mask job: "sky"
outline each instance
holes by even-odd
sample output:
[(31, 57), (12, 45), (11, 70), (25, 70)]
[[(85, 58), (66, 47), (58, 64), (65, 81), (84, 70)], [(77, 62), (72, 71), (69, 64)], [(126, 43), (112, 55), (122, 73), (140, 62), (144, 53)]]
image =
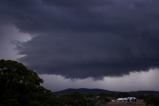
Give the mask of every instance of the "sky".
[(44, 79), (44, 86), (54, 91), (61, 90), (67, 88), (98, 88), (110, 90), (121, 91), (151, 90), (155, 90), (159, 91), (159, 54), (159, 13), (158, 0), (79, 0), (6, 0), (0, 0), (0, 59), (12, 59), (21, 62), (38, 73), (41, 78)]

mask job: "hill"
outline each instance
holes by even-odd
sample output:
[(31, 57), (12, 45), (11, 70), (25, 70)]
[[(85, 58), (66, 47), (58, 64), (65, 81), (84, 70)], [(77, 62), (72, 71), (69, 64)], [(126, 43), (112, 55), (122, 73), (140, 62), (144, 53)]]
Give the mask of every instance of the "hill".
[(149, 96), (154, 95), (159, 96), (159, 91), (138, 91), (126, 92), (122, 92), (112, 91), (101, 89), (94, 89), (82, 88), (76, 89), (68, 88), (70, 89), (66, 89), (59, 91), (55, 92), (55, 94), (69, 94), (74, 93), (89, 94), (108, 94), (116, 97), (117, 96), (146, 96), (151, 95)]
[(66, 94), (75, 93), (88, 94), (94, 94), (107, 93), (112, 93), (112, 91), (110, 91), (102, 89), (94, 89), (82, 88), (76, 89), (68, 88), (70, 89), (66, 89), (59, 91), (55, 92), (55, 94)]

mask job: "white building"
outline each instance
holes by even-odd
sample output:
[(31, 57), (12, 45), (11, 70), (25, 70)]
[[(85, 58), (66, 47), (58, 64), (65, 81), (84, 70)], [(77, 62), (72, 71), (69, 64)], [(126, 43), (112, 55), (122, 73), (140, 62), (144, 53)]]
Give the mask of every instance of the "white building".
[(138, 100), (134, 97), (126, 97), (124, 98), (119, 98), (115, 101), (120, 102), (136, 102)]

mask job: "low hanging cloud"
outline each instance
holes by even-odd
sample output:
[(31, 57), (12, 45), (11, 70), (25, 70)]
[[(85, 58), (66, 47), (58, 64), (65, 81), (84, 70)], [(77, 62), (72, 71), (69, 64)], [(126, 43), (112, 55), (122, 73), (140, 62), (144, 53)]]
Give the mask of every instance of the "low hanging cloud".
[(20, 31), (29, 33), (34, 37), (31, 41), (24, 43), (22, 48), (19, 48), (21, 54), (27, 55), (20, 59), (38, 72), (42, 74), (55, 74), (60, 75), (71, 78), (84, 78), (89, 77), (98, 78), (106, 76), (118, 76), (122, 75), (127, 74), (135, 70), (147, 70), (150, 68), (159, 67), (159, 35), (159, 9), (158, 5), (159, 1), (155, 0), (97, 0), (87, 0), (83, 1), (79, 0), (72, 0), (68, 1), (64, 0), (29, 0), (25, 1), (17, 0), (1, 0), (0, 3), (1, 22), (6, 23), (11, 23), (15, 25)]

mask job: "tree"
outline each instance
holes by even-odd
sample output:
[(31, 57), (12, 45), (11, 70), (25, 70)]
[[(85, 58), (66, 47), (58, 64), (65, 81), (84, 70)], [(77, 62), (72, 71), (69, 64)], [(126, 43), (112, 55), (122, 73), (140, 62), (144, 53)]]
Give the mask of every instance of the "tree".
[(26, 67), (22, 64), (15, 61), (7, 60), (0, 60), (0, 102), (0, 106), (54, 106), (52, 105), (56, 103), (52, 103), (57, 100), (56, 99), (52, 92), (48, 90), (41, 86), (41, 84), (43, 81), (36, 73)]

